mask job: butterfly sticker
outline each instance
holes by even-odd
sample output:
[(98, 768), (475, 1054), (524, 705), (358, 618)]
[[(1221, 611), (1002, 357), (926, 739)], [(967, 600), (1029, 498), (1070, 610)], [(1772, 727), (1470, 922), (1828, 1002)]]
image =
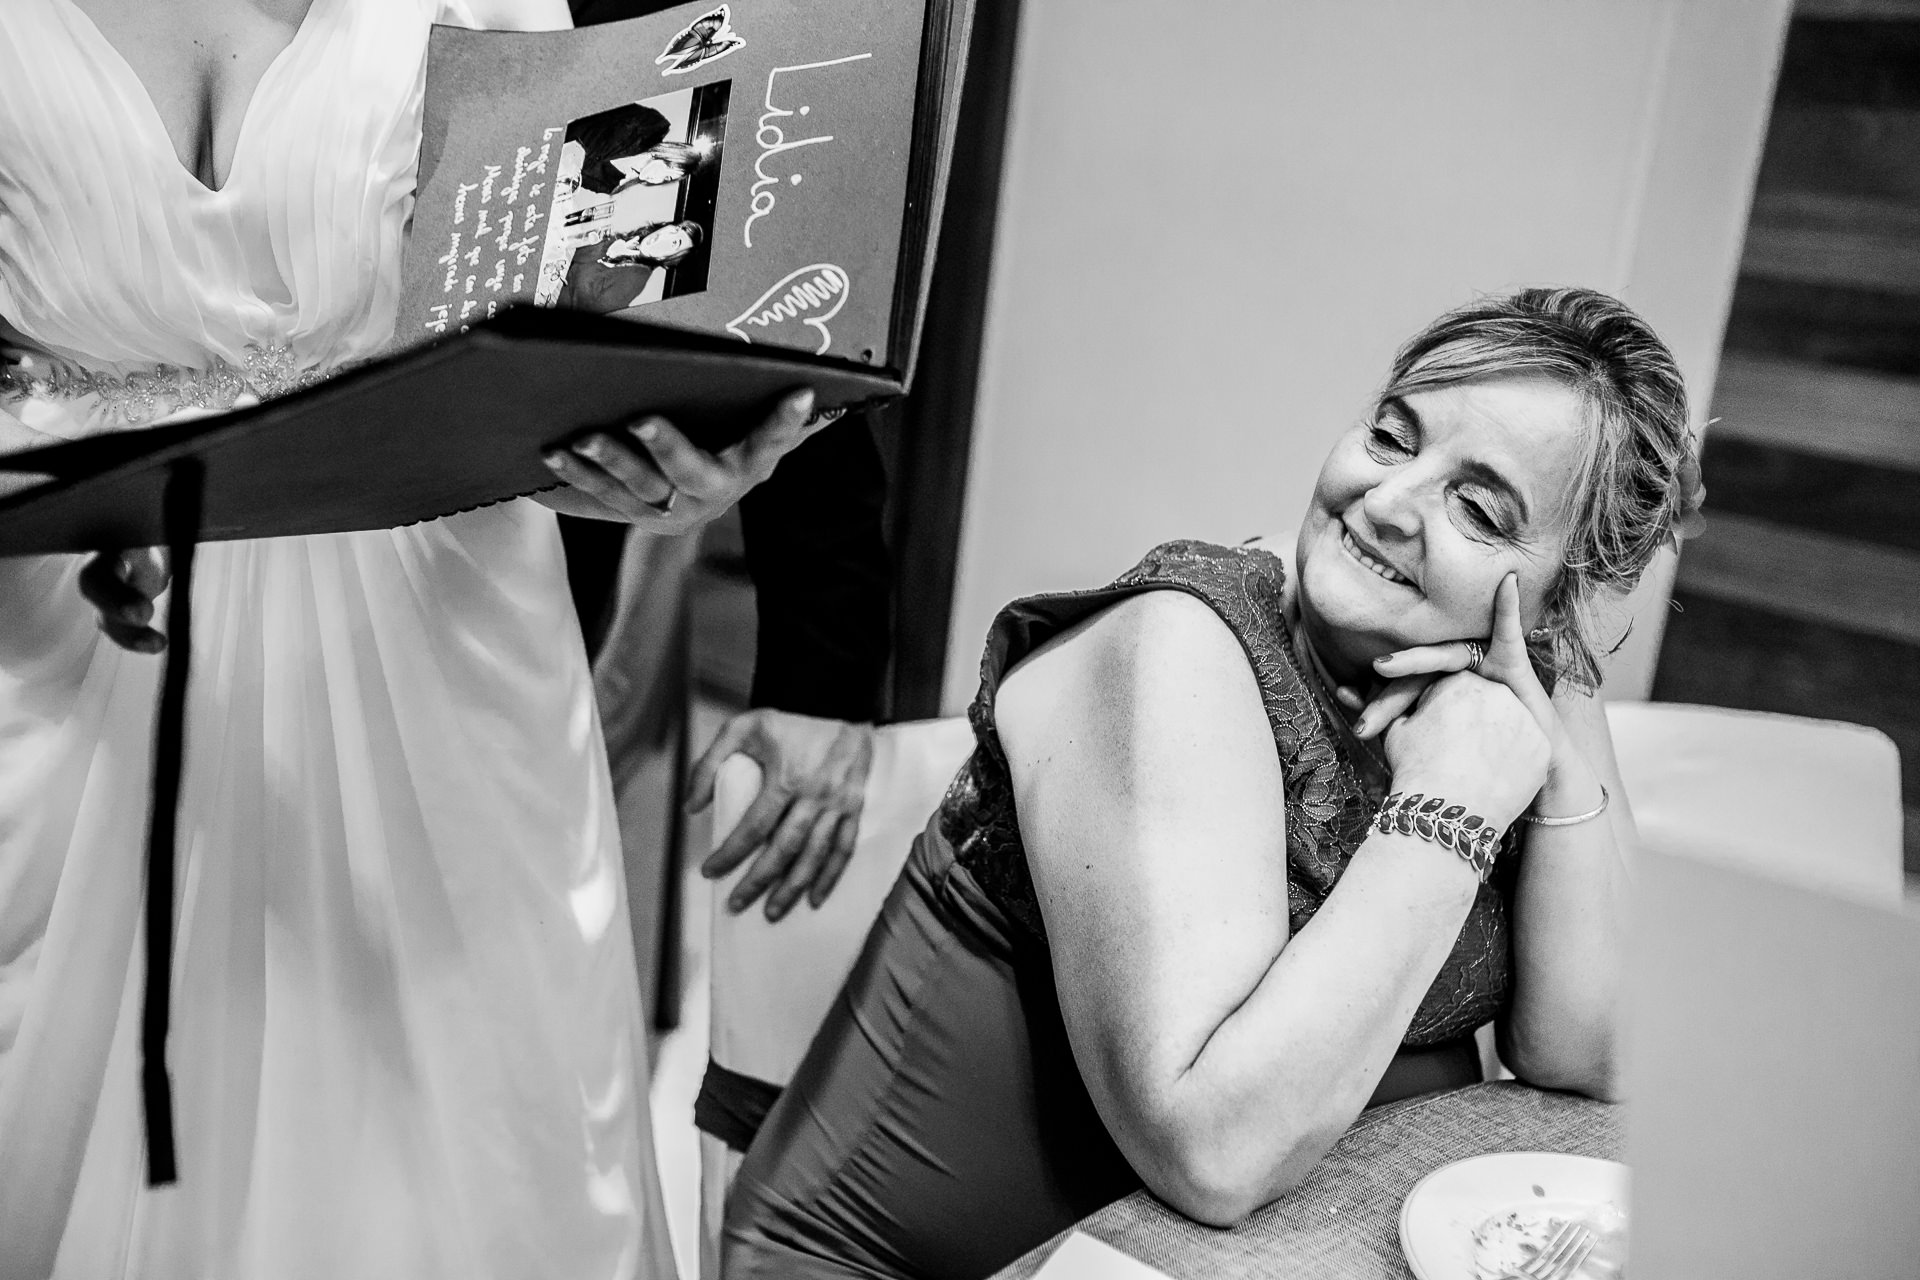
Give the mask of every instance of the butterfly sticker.
[(674, 37), (660, 56), (655, 59), (656, 65), (665, 65), (663, 75), (683, 74), (709, 62), (725, 56), (744, 46), (745, 40), (731, 28), (729, 6), (723, 4), (696, 19)]

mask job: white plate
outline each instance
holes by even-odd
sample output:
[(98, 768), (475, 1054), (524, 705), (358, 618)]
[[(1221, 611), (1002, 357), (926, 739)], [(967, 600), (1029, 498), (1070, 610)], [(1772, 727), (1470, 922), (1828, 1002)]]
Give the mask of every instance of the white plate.
[(1438, 1168), (1417, 1183), (1404, 1201), (1400, 1217), (1400, 1241), (1410, 1266), (1418, 1280), (1475, 1280), (1473, 1232), (1490, 1215), (1506, 1209), (1608, 1203), (1626, 1213), (1628, 1184), (1626, 1166), (1617, 1162), (1571, 1155), (1537, 1152), (1510, 1152), (1468, 1158)]

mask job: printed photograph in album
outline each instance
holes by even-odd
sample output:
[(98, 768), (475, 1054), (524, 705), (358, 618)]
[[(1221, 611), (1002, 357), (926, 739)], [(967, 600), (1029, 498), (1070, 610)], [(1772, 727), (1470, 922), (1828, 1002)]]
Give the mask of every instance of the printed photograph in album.
[(714, 214), (726, 127), (731, 82), (722, 81), (623, 105), (569, 122), (558, 160), (535, 303), (608, 313), (704, 290), (712, 247)]
[(883, 367), (903, 363), (894, 332), (901, 308), (914, 306), (907, 256), (917, 118), (942, 106), (923, 81), (929, 42), (950, 34), (941, 9), (893, 0), (734, 0), (718, 6), (695, 3), (641, 18), (568, 32), (521, 35), (440, 29), (430, 51), (423, 158), (398, 342), (417, 342), (461, 330), (519, 303), (615, 315)]

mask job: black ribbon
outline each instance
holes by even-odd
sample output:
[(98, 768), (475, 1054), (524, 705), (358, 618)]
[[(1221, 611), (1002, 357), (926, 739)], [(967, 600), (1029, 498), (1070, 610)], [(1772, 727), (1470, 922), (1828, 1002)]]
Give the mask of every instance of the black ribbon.
[(696, 1128), (719, 1139), (731, 1149), (744, 1153), (782, 1091), (781, 1087), (725, 1068), (710, 1058), (693, 1108)]
[(201, 524), (205, 466), (196, 458), (183, 458), (172, 463), (163, 496), (163, 529), (171, 561), (172, 583), (166, 630), (167, 642), (155, 735), (151, 812), (147, 843), (146, 914), (146, 963), (141, 1050), (141, 1076), (148, 1159), (148, 1185), (157, 1188), (177, 1181), (174, 1116), (165, 1056), (170, 1017), (170, 994), (178, 807), (184, 757), (186, 696), (190, 668), (193, 558)]

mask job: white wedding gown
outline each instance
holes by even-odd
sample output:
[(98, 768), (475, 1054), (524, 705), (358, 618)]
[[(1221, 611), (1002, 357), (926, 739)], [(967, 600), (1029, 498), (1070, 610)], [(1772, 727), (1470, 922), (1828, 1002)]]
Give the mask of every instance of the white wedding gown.
[[(146, 1190), (138, 1076), (143, 868), (158, 660), (106, 643), (75, 588), (79, 557), (0, 559), (0, 1276), (193, 1280), (405, 1280), (672, 1276), (648, 1121), (643, 1028), (604, 749), (552, 514), (523, 500), (394, 531), (204, 545), (196, 564), (193, 657), (181, 814), (171, 1044), (180, 1182)], [(464, 18), (442, 0), (316, 0), (292, 44), (269, 68), (242, 124), (230, 180), (216, 193), (183, 169), (140, 79), (71, 0), (0, 0), (0, 315), (37, 350), (0, 403), (39, 430), (70, 436), (285, 387), (376, 352), (390, 336), (418, 151), (423, 60), (430, 23)]]

